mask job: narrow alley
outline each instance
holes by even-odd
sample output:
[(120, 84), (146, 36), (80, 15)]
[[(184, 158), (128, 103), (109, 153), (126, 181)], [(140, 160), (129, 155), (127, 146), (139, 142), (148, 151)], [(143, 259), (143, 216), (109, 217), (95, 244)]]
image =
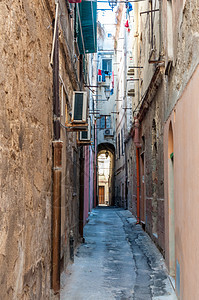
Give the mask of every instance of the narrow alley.
[(140, 225), (136, 224), (136, 220), (129, 211), (118, 208), (104, 207), (100, 207), (93, 210), (90, 216), (88, 224), (85, 227), (85, 242), (79, 247), (75, 256), (74, 264), (69, 265), (66, 271), (62, 275), (62, 281), (61, 300), (101, 300), (122, 299), (147, 300), (152, 299), (161, 300), (159, 299), (172, 300), (177, 299), (173, 290), (165, 267), (163, 258), (153, 243), (148, 236), (142, 229)]
[(36, 0), (32, 1), (18, 0), (0, 0), (0, 64), (1, 68), (0, 85), (0, 300), (175, 300), (199, 300), (199, 217), (199, 128), (199, 0)]

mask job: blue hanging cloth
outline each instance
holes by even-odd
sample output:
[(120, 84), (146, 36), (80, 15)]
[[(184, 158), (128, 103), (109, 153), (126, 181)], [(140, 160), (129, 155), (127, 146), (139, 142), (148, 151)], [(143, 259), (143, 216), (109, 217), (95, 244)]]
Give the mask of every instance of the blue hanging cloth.
[(105, 73), (105, 71), (104, 70), (100, 71), (102, 72), (102, 82), (106, 82)]
[(128, 5), (129, 3), (129, 12), (133, 10), (132, 5), (129, 1)]

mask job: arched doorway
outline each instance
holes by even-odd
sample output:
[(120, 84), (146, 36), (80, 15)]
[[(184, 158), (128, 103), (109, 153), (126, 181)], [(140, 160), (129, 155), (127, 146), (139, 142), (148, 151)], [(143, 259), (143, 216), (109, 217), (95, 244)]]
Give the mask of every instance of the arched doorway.
[(103, 206), (113, 206), (115, 201), (114, 190), (114, 174), (115, 152), (115, 146), (109, 143), (102, 143), (98, 145), (97, 160), (97, 187), (98, 201), (98, 205)]
[(169, 126), (168, 141), (168, 201), (169, 229), (169, 267), (170, 275), (174, 277), (175, 277), (175, 213), (174, 192), (174, 149), (173, 132), (172, 125), (171, 121)]

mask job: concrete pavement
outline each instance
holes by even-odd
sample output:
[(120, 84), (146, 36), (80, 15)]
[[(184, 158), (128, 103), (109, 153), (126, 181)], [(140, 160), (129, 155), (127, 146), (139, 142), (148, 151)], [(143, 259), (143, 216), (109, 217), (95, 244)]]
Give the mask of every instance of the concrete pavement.
[(111, 299), (156, 300), (172, 300), (177, 299), (167, 276), (163, 258), (153, 243), (148, 236), (142, 229), (140, 225), (136, 225), (136, 221), (129, 211), (117, 208), (103, 208), (94, 209), (89, 218), (89, 222), (84, 228), (85, 243), (80, 246), (75, 256), (75, 260), (74, 264), (70, 265), (62, 275), (61, 282), (62, 280), (61, 300), (107, 300)]

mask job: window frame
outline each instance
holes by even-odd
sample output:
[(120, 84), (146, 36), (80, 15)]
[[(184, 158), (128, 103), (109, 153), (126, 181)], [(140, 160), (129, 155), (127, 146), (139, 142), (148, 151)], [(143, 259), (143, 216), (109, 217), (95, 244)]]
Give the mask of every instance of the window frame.
[[(101, 115), (100, 118), (100, 129), (111, 129), (111, 116), (109, 115)], [(101, 121), (103, 117), (105, 118), (104, 127), (102, 127), (102, 125)], [(107, 126), (108, 120), (107, 122), (108, 117), (109, 119), (110, 124), (108, 128)]]
[[(112, 62), (112, 58), (103, 58), (102, 60), (102, 70), (110, 72), (112, 72)], [(103, 68), (104, 66), (103, 65), (106, 61), (106, 66), (107, 66), (107, 62), (111, 63), (110, 64), (109, 66), (111, 67), (110, 69), (107, 67), (105, 68), (107, 69)]]

